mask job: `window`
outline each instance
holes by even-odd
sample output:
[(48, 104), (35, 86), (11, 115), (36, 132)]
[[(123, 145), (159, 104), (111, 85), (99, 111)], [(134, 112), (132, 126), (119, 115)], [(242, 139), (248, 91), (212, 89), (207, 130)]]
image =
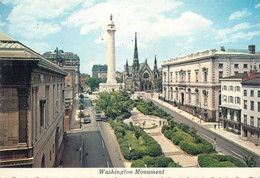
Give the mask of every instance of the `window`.
[(250, 97), (254, 97), (254, 90), (250, 90)]
[(70, 72), (69, 71), (67, 76), (70, 76)]
[(247, 90), (244, 90), (244, 96), (247, 96)]
[(260, 112), (260, 102), (258, 102), (258, 112)]
[(240, 97), (236, 97), (236, 104), (240, 104)]
[(44, 125), (44, 106), (46, 102), (46, 100), (40, 100), (40, 126), (43, 127)]
[(223, 95), (223, 102), (227, 102), (227, 96)]
[(238, 74), (239, 72), (238, 71), (234, 71), (234, 74)]
[(207, 78), (208, 74), (207, 72), (204, 72), (204, 82), (207, 82)]
[(247, 124), (247, 115), (244, 115), (244, 124), (248, 125)]
[(198, 82), (198, 71), (195, 71), (196, 75), (196, 82)]
[(233, 86), (229, 86), (229, 90), (232, 91), (233, 91)]
[(254, 117), (252, 116), (250, 116), (250, 125), (253, 126), (254, 126)]
[(222, 78), (223, 78), (223, 71), (219, 71), (219, 79)]
[(239, 64), (234, 64), (234, 68), (239, 68)]
[(260, 99), (260, 90), (258, 90), (258, 96)]
[(206, 107), (208, 104), (208, 92), (205, 90), (203, 90), (204, 104)]
[(164, 72), (164, 78), (163, 76), (164, 81), (163, 79), (164, 83), (166, 80), (166, 72)]
[(259, 129), (260, 127), (260, 119), (259, 117), (257, 122), (258, 124), (257, 123), (258, 127)]
[(189, 103), (191, 103), (191, 90), (189, 88), (188, 92), (189, 90), (188, 97)]
[(70, 80), (67, 80), (67, 87), (70, 87)]
[(224, 92), (225, 91), (227, 90), (227, 86), (225, 84), (223, 87)]
[(240, 92), (240, 86), (236, 86), (235, 89), (235, 90)]
[(247, 100), (244, 100), (244, 109), (247, 109)]
[(250, 101), (250, 110), (253, 111), (254, 111), (254, 101)]
[(190, 79), (191, 75), (189, 71), (188, 76), (188, 82), (190, 82)]
[(233, 96), (229, 96), (229, 103), (233, 103)]
[(172, 77), (173, 72), (170, 73), (171, 77), (171, 81), (172, 83), (172, 79), (173, 75)]
[(176, 79), (175, 79), (177, 83), (178, 79), (178, 73), (176, 71), (175, 75)]
[(223, 63), (219, 63), (219, 68), (222, 69), (223, 67)]
[(244, 64), (243, 67), (244, 68), (248, 68), (248, 64)]

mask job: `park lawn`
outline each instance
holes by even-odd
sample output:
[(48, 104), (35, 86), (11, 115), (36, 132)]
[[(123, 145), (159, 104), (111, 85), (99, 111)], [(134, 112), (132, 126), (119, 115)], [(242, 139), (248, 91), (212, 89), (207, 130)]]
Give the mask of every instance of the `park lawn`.
[(188, 142), (193, 142), (194, 144), (194, 141), (192, 140), (194, 140), (192, 136), (187, 133), (183, 131), (179, 128), (177, 127), (173, 127), (177, 129), (177, 132), (175, 132), (175, 135), (180, 136), (184, 139), (183, 140), (187, 141)]
[(131, 148), (133, 149), (137, 149), (137, 148), (141, 150), (146, 150), (147, 148), (146, 144), (143, 138), (142, 137), (141, 135), (137, 141), (137, 138), (135, 137), (135, 133), (131, 131), (127, 130), (126, 131), (126, 136), (125, 134), (124, 139), (129, 143), (131, 143)]

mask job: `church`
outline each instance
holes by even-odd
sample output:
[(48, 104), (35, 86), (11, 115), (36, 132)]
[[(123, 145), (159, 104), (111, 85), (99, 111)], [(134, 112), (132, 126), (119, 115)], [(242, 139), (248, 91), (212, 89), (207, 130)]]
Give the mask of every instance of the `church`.
[(138, 53), (137, 42), (137, 35), (135, 32), (135, 37), (134, 56), (132, 66), (128, 66), (128, 61), (126, 61), (126, 64), (124, 68), (124, 73), (123, 80), (125, 84), (126, 90), (135, 91), (150, 91), (154, 89), (155, 87), (155, 81), (159, 76), (159, 71), (157, 68), (157, 60), (155, 55), (154, 64), (154, 68), (152, 71), (148, 64), (146, 59), (144, 63), (139, 63)]

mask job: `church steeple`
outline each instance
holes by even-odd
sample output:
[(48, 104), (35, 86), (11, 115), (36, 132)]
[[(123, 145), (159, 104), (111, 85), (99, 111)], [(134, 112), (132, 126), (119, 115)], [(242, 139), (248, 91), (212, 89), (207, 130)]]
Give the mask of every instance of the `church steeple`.
[(128, 64), (128, 60), (126, 59), (125, 71), (128, 76), (129, 74), (129, 69)]
[(134, 59), (138, 59), (138, 54), (137, 41), (137, 33), (135, 33), (135, 41), (134, 54)]
[(159, 72), (157, 68), (157, 61), (156, 56), (155, 54), (154, 65), (154, 72), (153, 70), (154, 74), (154, 78), (157, 78), (159, 74)]

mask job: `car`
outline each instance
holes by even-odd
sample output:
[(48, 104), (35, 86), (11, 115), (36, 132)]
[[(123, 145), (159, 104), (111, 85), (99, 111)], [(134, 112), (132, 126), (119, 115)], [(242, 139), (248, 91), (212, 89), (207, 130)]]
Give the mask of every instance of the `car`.
[(96, 113), (101, 113), (101, 110), (96, 110)]
[(91, 121), (90, 117), (85, 117), (84, 120), (84, 124), (91, 123)]
[(89, 117), (91, 115), (86, 111), (84, 111), (84, 117)]

